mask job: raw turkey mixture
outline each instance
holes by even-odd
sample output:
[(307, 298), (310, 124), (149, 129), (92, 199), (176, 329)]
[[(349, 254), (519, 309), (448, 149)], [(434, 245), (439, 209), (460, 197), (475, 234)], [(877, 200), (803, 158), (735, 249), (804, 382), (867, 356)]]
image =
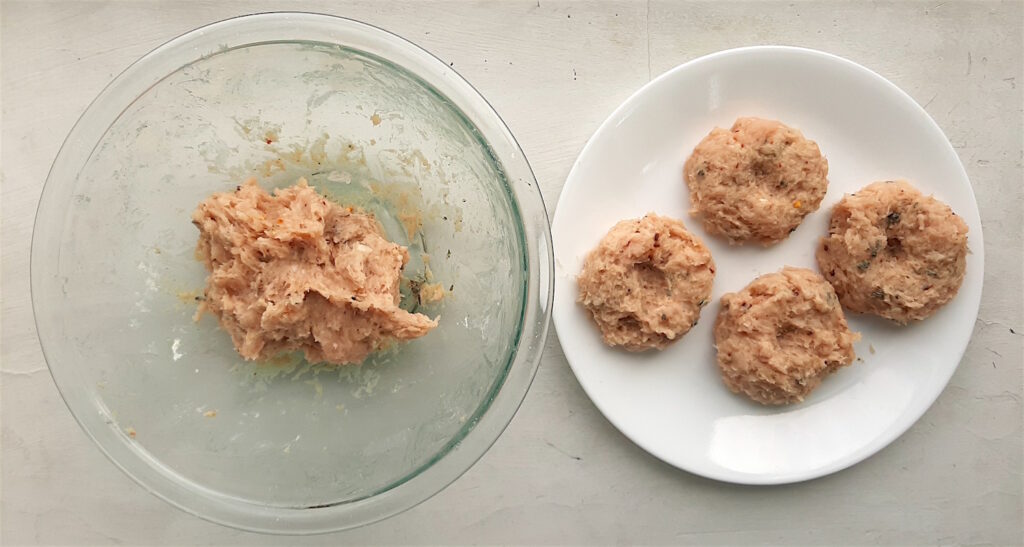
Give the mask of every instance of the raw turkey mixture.
[(202, 310), (212, 311), (231, 337), (238, 352), (248, 360), (266, 359), (284, 351), (301, 350), (308, 361), (341, 364), (359, 363), (388, 340), (410, 340), (425, 335), (438, 324), (425, 315), (406, 312), (398, 307), (401, 272), (409, 257), (407, 249), (386, 239), (378, 222), (371, 214), (338, 205), (320, 195), (301, 178), (294, 186), (275, 190), (272, 196), (250, 180), (232, 192), (214, 194), (201, 203), (192, 215), (200, 234), (196, 254), (209, 271)]
[(633, 351), (664, 348), (687, 333), (697, 321), (702, 308), (710, 297), (715, 268), (710, 252), (697, 237), (690, 233), (680, 221), (648, 213), (644, 218), (627, 220), (617, 223), (586, 258), (578, 280), (580, 302), (587, 308), (600, 330), (605, 344)]
[(818, 208), (827, 190), (828, 163), (815, 142), (804, 137), (801, 132), (778, 121), (747, 117), (737, 119), (731, 129), (716, 128), (697, 145), (684, 167), (684, 178), (689, 189), (693, 214), (699, 214), (708, 233), (725, 236), (731, 243), (758, 242), (767, 246), (783, 240), (800, 224), (805, 216)]
[(852, 311), (875, 314), (900, 323), (928, 318), (958, 293), (966, 272), (968, 226), (944, 203), (922, 193), (905, 181), (886, 181), (874, 183), (842, 199), (833, 209), (828, 236), (822, 239), (816, 255), (819, 268), (835, 288), (843, 306)]
[(739, 292), (724, 294), (721, 300), (722, 305), (714, 329), (717, 359), (723, 380), (731, 391), (742, 394), (762, 404), (777, 405), (800, 402), (832, 372), (851, 363), (855, 357), (853, 344), (860, 336), (850, 331), (834, 290), (821, 276), (807, 269), (787, 267), (780, 272), (760, 276)]

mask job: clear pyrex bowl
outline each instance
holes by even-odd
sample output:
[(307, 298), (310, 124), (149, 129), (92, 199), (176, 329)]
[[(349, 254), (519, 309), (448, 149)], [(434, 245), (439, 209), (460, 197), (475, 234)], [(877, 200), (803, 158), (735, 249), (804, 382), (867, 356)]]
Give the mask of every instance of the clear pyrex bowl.
[[(193, 31), (154, 50), (117, 77), (86, 110), (58, 154), (43, 190), (32, 241), (32, 295), (39, 336), (54, 380), (77, 421), (111, 460), (145, 488), (183, 509), (218, 523), (264, 532), (317, 533), (353, 527), (393, 515), (433, 495), (470, 467), (500, 435), (523, 399), (536, 370), (547, 329), (552, 288), (552, 258), (547, 216), (533, 174), (513, 136), (487, 102), (447, 65), (411, 43), (379, 29), (347, 19), (303, 13), (271, 13), (226, 20)], [(291, 354), (258, 364), (243, 362), (213, 316), (193, 318), (207, 271), (192, 255), (198, 232), (189, 220), (193, 208), (211, 192), (230, 190), (251, 176), (268, 188), (290, 185), (302, 176), (331, 198), (375, 212), (391, 239), (409, 246), (411, 259), (404, 272), (403, 305), (440, 318), (440, 325), (425, 337), (377, 352), (361, 366), (316, 367)], [(440, 302), (420, 306), (413, 289), (422, 282), (440, 283), (449, 294)]]

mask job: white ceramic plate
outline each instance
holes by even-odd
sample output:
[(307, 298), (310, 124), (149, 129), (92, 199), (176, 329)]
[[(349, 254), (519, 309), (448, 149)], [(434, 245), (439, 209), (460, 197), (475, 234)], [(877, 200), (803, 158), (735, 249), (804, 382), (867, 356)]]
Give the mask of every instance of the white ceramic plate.
[[(943, 132), (913, 99), (879, 75), (848, 60), (817, 51), (784, 47), (751, 47), (720, 52), (683, 64), (655, 79), (632, 96), (605, 121), (581, 152), (563, 189), (552, 225), (557, 278), (553, 315), (562, 346), (577, 379), (598, 408), (626, 436), (653, 455), (679, 468), (714, 479), (747, 484), (787, 483), (814, 478), (843, 469), (877, 452), (904, 432), (927, 410), (948, 382), (967, 346), (979, 306), (983, 279), (983, 242), (978, 208), (967, 175)], [(827, 231), (829, 210), (841, 197), (874, 181), (902, 177), (947, 203), (966, 220), (970, 230), (967, 275), (958, 296), (930, 319), (902, 328), (871, 317), (847, 314), (852, 328), (864, 336), (856, 347), (859, 360), (828, 378), (804, 403), (782, 408), (764, 407), (728, 392), (718, 376), (711, 332), (722, 294), (740, 289), (755, 277), (791, 265), (817, 269), (813, 257), (817, 240)], [(585, 255), (617, 220), (642, 216), (648, 210), (680, 219), (710, 247), (717, 265), (712, 304), (705, 308), (697, 327), (665, 351), (633, 354), (606, 347), (584, 309), (575, 302), (578, 292), (575, 280)], [(696, 144), (715, 126), (729, 127), (738, 115), (780, 119), (816, 141), (828, 159), (830, 186), (820, 209), (809, 216), (786, 241), (767, 249), (757, 246), (732, 247), (703, 231), (697, 219), (688, 215), (689, 199), (681, 175), (683, 163)]]

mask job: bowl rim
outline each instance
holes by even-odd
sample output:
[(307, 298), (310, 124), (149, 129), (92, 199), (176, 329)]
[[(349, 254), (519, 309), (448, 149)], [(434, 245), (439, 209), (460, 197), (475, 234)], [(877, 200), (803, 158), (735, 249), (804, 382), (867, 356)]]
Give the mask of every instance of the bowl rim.
[[(549, 327), (554, 287), (554, 262), (549, 219), (539, 186), (523, 151), (503, 120), (485, 98), (447, 63), (412, 42), (386, 30), (349, 18), (313, 12), (280, 11), (241, 15), (201, 26), (163, 43), (128, 66), (105, 87), (81, 114), (62, 144), (47, 175), (34, 220), (30, 266), (32, 304), (36, 331), (47, 366), (64, 402), (85, 433), (113, 464), (152, 494), (185, 511), (215, 523), (248, 531), (282, 534), (315, 534), (344, 530), (382, 520), (420, 504), (452, 483), (482, 457), (506, 428), (521, 405), (537, 371)], [(77, 179), (79, 166), (92, 155), (101, 138), (124, 110), (146, 91), (173, 71), (220, 52), (263, 42), (319, 42), (338, 45), (385, 60), (412, 75), (448, 101), (478, 133), (501, 168), (513, 207), (518, 210), (527, 278), (518, 339), (503, 375), (463, 429), (415, 475), (362, 499), (308, 507), (267, 506), (216, 492), (182, 477), (138, 446), (115, 424), (106, 424), (91, 411), (96, 405), (74, 381), (76, 373), (68, 367), (53, 367), (47, 345), (61, 343), (58, 335), (41, 328), (40, 316), (60, 314), (61, 299), (49, 296), (44, 289), (59, 287), (58, 275), (47, 271), (46, 265), (59, 258), (59, 243), (63, 234), (63, 224), (42, 222), (50, 209), (64, 210), (72, 195), (64, 190)], [(399, 62), (382, 53), (382, 49), (401, 58)]]

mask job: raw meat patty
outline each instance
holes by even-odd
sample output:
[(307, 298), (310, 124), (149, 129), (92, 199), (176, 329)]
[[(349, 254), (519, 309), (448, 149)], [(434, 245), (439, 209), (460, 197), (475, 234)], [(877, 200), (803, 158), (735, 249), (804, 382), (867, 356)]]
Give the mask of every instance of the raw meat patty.
[(733, 393), (741, 393), (757, 402), (768, 405), (779, 405), (800, 402), (819, 385), (823, 378), (843, 366), (850, 364), (855, 358), (853, 344), (860, 336), (850, 331), (833, 288), (819, 275), (807, 269), (786, 267), (781, 272), (761, 275), (739, 292), (725, 294), (721, 300), (722, 307), (717, 318), (714, 330), (718, 364), (725, 384)]
[(398, 307), (401, 272), (409, 256), (406, 248), (386, 240), (374, 216), (333, 203), (316, 193), (302, 178), (296, 185), (268, 194), (251, 179), (231, 193), (215, 193), (200, 204), (192, 215), (200, 233), (196, 254), (209, 270), (203, 306), (217, 316), (222, 327), (229, 333), (238, 352), (247, 360), (264, 359), (286, 350), (303, 350), (308, 361), (338, 364), (358, 363), (388, 339), (407, 340), (422, 336), (438, 324), (422, 314), (411, 314)]
[(715, 268), (710, 252), (697, 237), (690, 233), (680, 221), (651, 213), (642, 218), (622, 221), (615, 225), (585, 259), (582, 271), (578, 278), (579, 300), (589, 311), (601, 331), (605, 344), (633, 351), (642, 351), (653, 348), (662, 349), (688, 332), (697, 322), (701, 310), (710, 296)]
[(805, 216), (818, 208), (827, 190), (828, 164), (815, 142), (807, 139), (800, 132), (777, 121), (754, 118), (739, 118), (729, 130), (716, 128), (697, 145), (684, 167), (684, 178), (689, 189), (692, 213), (701, 216), (704, 227), (709, 233), (724, 236), (733, 244), (755, 241), (767, 246), (785, 239), (801, 222)]
[(925, 196), (905, 181), (874, 182), (854, 194), (846, 195), (833, 209), (828, 236), (822, 239), (816, 255), (820, 270), (835, 288), (843, 306), (852, 311), (875, 314), (900, 323), (927, 318), (956, 295), (965, 276), (968, 226), (946, 204), (930, 196)]

